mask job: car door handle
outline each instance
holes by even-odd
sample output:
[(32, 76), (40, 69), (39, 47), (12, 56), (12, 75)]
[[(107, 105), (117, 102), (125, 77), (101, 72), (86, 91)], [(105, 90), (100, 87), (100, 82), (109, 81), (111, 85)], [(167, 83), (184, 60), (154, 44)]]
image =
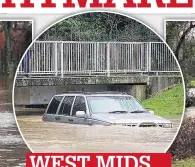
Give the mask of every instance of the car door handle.
[(60, 117), (55, 117), (55, 120), (60, 120)]
[(73, 119), (68, 119), (69, 122), (73, 122)]

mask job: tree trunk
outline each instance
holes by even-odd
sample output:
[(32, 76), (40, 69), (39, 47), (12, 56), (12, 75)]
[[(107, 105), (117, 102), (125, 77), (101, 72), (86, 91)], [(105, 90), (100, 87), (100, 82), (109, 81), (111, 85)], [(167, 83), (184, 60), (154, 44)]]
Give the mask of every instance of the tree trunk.
[[(13, 27), (12, 26), (13, 22), (9, 21), (5, 21), (4, 23), (3, 21), (5, 36), (6, 41), (5, 44), (5, 50), (6, 62), (5, 67), (6, 65), (5, 71), (7, 75), (7, 90), (10, 90), (10, 92), (12, 91), (14, 75), (14, 65), (12, 53), (13, 53), (12, 38), (12, 31)], [(9, 93), (8, 100), (8, 102), (11, 102), (12, 100), (12, 93)]]
[(179, 52), (184, 41), (187, 35), (190, 33), (191, 29), (195, 28), (195, 24), (192, 24), (192, 22), (190, 22), (190, 26), (185, 30), (180, 38), (175, 51), (175, 55), (178, 60), (179, 56)]

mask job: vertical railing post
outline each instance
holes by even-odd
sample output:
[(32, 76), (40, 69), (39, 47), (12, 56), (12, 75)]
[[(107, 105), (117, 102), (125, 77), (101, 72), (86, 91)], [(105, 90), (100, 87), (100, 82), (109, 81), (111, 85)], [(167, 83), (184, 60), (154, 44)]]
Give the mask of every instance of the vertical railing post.
[(58, 66), (57, 55), (58, 51), (57, 53), (57, 47), (58, 43), (56, 41), (55, 46), (55, 56), (54, 54), (55, 58), (54, 56), (55, 61), (54, 59), (55, 63), (55, 76), (59, 75), (58, 74)]
[(94, 57), (95, 55), (94, 60), (95, 58), (94, 65), (94, 69), (96, 73), (97, 69), (97, 43), (94, 43)]
[(63, 69), (64, 64), (63, 63), (63, 41), (61, 44), (61, 78), (65, 77), (64, 76), (64, 69), (63, 71), (64, 67)]
[(110, 43), (107, 43), (107, 77), (110, 77)]
[(100, 62), (101, 58), (101, 55), (99, 55), (99, 42), (97, 43), (96, 52), (96, 69), (98, 72), (101, 68), (100, 65), (101, 67), (101, 62), (100, 64), (101, 60)]
[(151, 46), (152, 48), (151, 42), (148, 42), (148, 53), (147, 60), (148, 58), (147, 63), (147, 72), (151, 72)]

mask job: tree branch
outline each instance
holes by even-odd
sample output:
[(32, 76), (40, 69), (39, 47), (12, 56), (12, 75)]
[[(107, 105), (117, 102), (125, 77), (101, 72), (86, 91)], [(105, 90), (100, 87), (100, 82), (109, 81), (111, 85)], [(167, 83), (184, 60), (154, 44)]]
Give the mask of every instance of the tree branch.
[(195, 28), (195, 24), (192, 24), (192, 22), (190, 22), (190, 26), (184, 31), (181, 37), (182, 38), (180, 38), (175, 51), (175, 55), (178, 60), (179, 54), (179, 52), (182, 45), (185, 39), (188, 34), (189, 32), (190, 34), (191, 29)]

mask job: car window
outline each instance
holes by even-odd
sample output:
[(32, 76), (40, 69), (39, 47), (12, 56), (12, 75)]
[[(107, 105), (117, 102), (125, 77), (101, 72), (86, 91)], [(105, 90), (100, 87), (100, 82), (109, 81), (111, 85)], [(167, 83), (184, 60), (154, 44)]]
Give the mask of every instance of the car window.
[(58, 114), (61, 115), (70, 115), (72, 104), (74, 100), (75, 96), (66, 96), (63, 101), (62, 103)]
[(82, 111), (86, 112), (86, 107), (85, 98), (81, 96), (77, 96), (75, 100), (73, 108), (72, 114), (74, 117), (77, 111)]
[(47, 114), (56, 114), (58, 107), (63, 97), (64, 96), (55, 96), (52, 100), (47, 111)]

